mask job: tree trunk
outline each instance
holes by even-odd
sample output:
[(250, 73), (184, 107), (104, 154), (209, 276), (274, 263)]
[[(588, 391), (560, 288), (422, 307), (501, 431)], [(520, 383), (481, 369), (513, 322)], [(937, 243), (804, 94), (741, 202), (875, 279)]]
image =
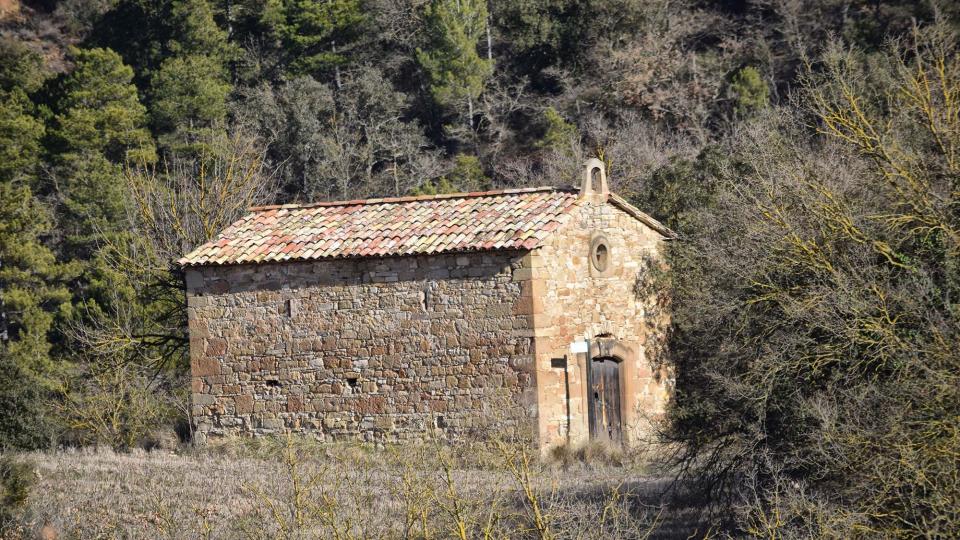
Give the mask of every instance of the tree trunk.
[(488, 15), (487, 19), (486, 30), (487, 52), (487, 57), (488, 61), (492, 61), (492, 48), (491, 29), (491, 25), (490, 16)]
[(397, 162), (395, 157), (393, 163), (393, 170), (392, 170), (394, 182), (395, 194), (398, 198), (400, 196), (399, 181), (397, 171)]
[(473, 106), (472, 97), (468, 97), (468, 124), (471, 131), (473, 131), (474, 126), (473, 123)]
[(335, 40), (331, 42), (332, 47), (332, 51), (335, 58), (334, 59), (335, 79), (335, 83), (337, 90), (341, 90), (341, 76), (339, 66), (339, 64), (336, 59), (337, 50), (336, 49), (336, 44)]
[[(225, 15), (227, 27), (227, 40), (232, 42), (234, 33), (233, 20), (233, 0), (226, 0), (225, 9)], [(238, 80), (238, 68), (236, 60), (231, 60), (230, 63), (231, 83), (236, 84)]]

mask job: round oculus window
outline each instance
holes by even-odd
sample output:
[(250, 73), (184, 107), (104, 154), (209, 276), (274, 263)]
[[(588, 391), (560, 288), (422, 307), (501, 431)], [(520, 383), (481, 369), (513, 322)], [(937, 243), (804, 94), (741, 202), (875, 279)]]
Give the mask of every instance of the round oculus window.
[(608, 244), (605, 238), (599, 237), (592, 242), (590, 256), (591, 263), (596, 270), (600, 272), (604, 272), (609, 268), (611, 254)]

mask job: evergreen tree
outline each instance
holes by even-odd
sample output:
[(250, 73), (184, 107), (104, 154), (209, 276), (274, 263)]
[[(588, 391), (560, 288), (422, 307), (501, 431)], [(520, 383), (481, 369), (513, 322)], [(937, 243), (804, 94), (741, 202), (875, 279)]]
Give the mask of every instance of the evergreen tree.
[(227, 33), (217, 24), (217, 15), (209, 0), (118, 0), (112, 8), (103, 15), (88, 40), (88, 45), (115, 50), (135, 71), (135, 83), (141, 88), (145, 88), (164, 62), (172, 57), (194, 54), (207, 55), (226, 63), (236, 60), (240, 54), (239, 47), (229, 41)]
[(426, 7), (425, 16), (429, 44), (426, 48), (417, 50), (417, 58), (426, 76), (432, 97), (441, 107), (454, 108), (466, 105), (468, 124), (473, 127), (474, 102), (480, 95), (488, 78), (492, 75), (493, 67), (492, 60), (482, 58), (477, 50), (477, 44), (485, 33), (487, 21), (486, 0), (432, 0)]
[(50, 233), (51, 223), (48, 212), (34, 196), (30, 188), (37, 172), (44, 126), (33, 114), (35, 107), (29, 96), (39, 88), (45, 78), (41, 56), (14, 42), (0, 40), (0, 204), (0, 374), (0, 447), (37, 447), (48, 441), (49, 427), (45, 421), (47, 389), (55, 367), (50, 355), (49, 334), (59, 311), (70, 298), (61, 282), (63, 268), (57, 264), (53, 252), (40, 240)]
[(728, 89), (735, 114), (740, 117), (747, 117), (767, 106), (769, 101), (769, 89), (760, 72), (754, 67), (747, 66), (738, 70), (732, 75)]
[(337, 87), (341, 85), (339, 68), (347, 61), (346, 53), (359, 36), (365, 18), (360, 0), (332, 0), (320, 2), (313, 0), (267, 0), (261, 19), (279, 41), (288, 73), (292, 75), (310, 75), (322, 80), (323, 75), (332, 71)]
[(28, 95), (38, 90), (43, 81), (42, 60), (39, 55), (25, 48), (21, 43), (8, 39), (2, 39), (0, 43), (0, 181), (29, 180), (34, 178), (41, 148), (41, 140), (44, 133), (43, 123), (35, 117), (35, 106)]
[(544, 149), (562, 149), (569, 147), (571, 140), (577, 137), (577, 130), (575, 125), (569, 122), (553, 107), (548, 107), (543, 113), (544, 132), (542, 138), (538, 141), (537, 146)]
[(479, 160), (476, 156), (465, 154), (458, 154), (454, 159), (454, 168), (448, 173), (435, 180), (428, 180), (410, 191), (410, 195), (433, 195), (466, 192), (474, 192), (489, 189), (491, 180), (485, 175)]
[(62, 273), (52, 252), (40, 239), (51, 232), (51, 223), (48, 212), (35, 198), (28, 187), (4, 181), (0, 186), (0, 281), (3, 292), (2, 301), (3, 333), (1, 337), (3, 353), (16, 359), (18, 364), (28, 372), (38, 377), (52, 370), (49, 357), (50, 347), (47, 337), (61, 303), (69, 299), (64, 288), (54, 285)]
[(61, 83), (57, 103), (59, 112), (55, 117), (54, 148), (65, 156), (87, 152), (93, 152), (101, 155), (112, 163), (119, 163), (139, 159), (151, 159), (153, 150), (150, 135), (146, 128), (146, 109), (139, 101), (136, 87), (132, 84), (133, 70), (123, 63), (119, 55), (111, 49), (72, 49), (76, 67)]
[(21, 89), (16, 89), (10, 92), (0, 92), (0, 178), (5, 180), (16, 178), (31, 178), (34, 174), (34, 168), (37, 163), (40, 150), (40, 140), (44, 132), (44, 125), (32, 115), (34, 105)]
[(199, 132), (224, 125), (227, 111), (227, 99), (232, 87), (226, 80), (226, 72), (223, 65), (214, 58), (206, 55), (187, 55), (171, 58), (165, 62), (151, 82), (151, 114), (154, 126), (162, 134), (167, 135), (161, 140), (176, 149), (181, 144), (197, 141)]
[(165, 146), (172, 151), (189, 150), (189, 146), (203, 138), (202, 131), (223, 127), (227, 110), (227, 99), (232, 89), (227, 68), (237, 55), (235, 47), (227, 41), (227, 33), (216, 24), (210, 3), (206, 0), (177, 0), (171, 3), (170, 21), (165, 21), (171, 36), (165, 47), (170, 51), (150, 80), (149, 103), (153, 125)]
[(579, 34), (575, 29), (589, 25), (581, 24), (582, 14), (577, 1), (569, 0), (516, 0), (511, 2), (495, 3), (492, 14), (496, 25), (507, 38), (511, 52), (516, 55), (513, 60), (532, 72), (538, 71), (561, 60), (566, 44)]
[(173, 0), (170, 4), (170, 19), (163, 22), (166, 26), (170, 37), (166, 45), (171, 55), (205, 55), (224, 65), (236, 58), (238, 54), (237, 47), (229, 42), (227, 32), (217, 24), (212, 6), (208, 0)]
[(121, 229), (123, 201), (120, 177), (122, 164), (155, 160), (151, 137), (146, 128), (146, 108), (139, 102), (136, 89), (132, 84), (133, 70), (123, 64), (118, 54), (108, 49), (74, 49), (76, 68), (61, 83), (58, 103), (59, 113), (55, 116), (52, 146), (56, 155), (56, 187), (61, 204), (61, 227), (68, 240), (67, 250), (77, 248), (80, 252), (68, 254), (88, 258), (97, 233)]

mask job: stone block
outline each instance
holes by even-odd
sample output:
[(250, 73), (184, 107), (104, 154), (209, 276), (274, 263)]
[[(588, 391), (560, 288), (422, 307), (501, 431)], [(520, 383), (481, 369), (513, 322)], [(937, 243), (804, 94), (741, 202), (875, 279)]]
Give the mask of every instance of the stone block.
[(532, 279), (533, 275), (533, 269), (528, 267), (526, 268), (520, 268), (513, 271), (512, 276), (513, 281), (518, 282)]
[(198, 406), (204, 407), (213, 405), (216, 401), (216, 396), (209, 394), (192, 394), (192, 401), (193, 405)]
[(204, 357), (198, 357), (192, 363), (192, 374), (196, 377), (211, 376), (220, 374), (220, 364), (218, 360), (214, 358)]
[(254, 412), (254, 397), (251, 395), (242, 395), (234, 397), (234, 401), (235, 409), (237, 414), (250, 414)]
[(377, 416), (374, 420), (374, 428), (381, 431), (387, 431), (395, 429), (395, 422), (393, 417), (384, 415), (380, 415), (382, 416)]
[(267, 429), (278, 430), (283, 428), (284, 424), (282, 420), (277, 418), (262, 418), (260, 421), (260, 427)]
[(294, 412), (292, 413), (302, 412), (304, 409), (304, 399), (302, 395), (289, 395), (287, 399), (287, 412)]
[(226, 339), (213, 337), (206, 340), (206, 345), (204, 353), (207, 356), (222, 356), (226, 351), (227, 347), (227, 343)]

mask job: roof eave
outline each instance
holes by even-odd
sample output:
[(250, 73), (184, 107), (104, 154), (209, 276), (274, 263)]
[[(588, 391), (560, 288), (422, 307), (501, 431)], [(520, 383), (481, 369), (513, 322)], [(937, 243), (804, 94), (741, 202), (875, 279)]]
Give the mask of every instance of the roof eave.
[(431, 257), (441, 255), (455, 255), (496, 252), (526, 252), (541, 248), (542, 240), (532, 247), (514, 246), (505, 246), (497, 248), (448, 250), (429, 253), (392, 254), (372, 255), (361, 255), (327, 256), (306, 258), (300, 257), (294, 257), (284, 260), (276, 260), (272, 259), (257, 261), (232, 261), (220, 262), (212, 261), (198, 262), (185, 260), (186, 256), (176, 262), (183, 269), (253, 265), (294, 263), (299, 262), (303, 263), (346, 260), (377, 259), (407, 257)]
[(609, 201), (636, 219), (640, 221), (660, 234), (667, 240), (674, 240), (678, 238), (677, 233), (654, 218), (635, 207), (622, 197), (614, 193), (609, 193)]

